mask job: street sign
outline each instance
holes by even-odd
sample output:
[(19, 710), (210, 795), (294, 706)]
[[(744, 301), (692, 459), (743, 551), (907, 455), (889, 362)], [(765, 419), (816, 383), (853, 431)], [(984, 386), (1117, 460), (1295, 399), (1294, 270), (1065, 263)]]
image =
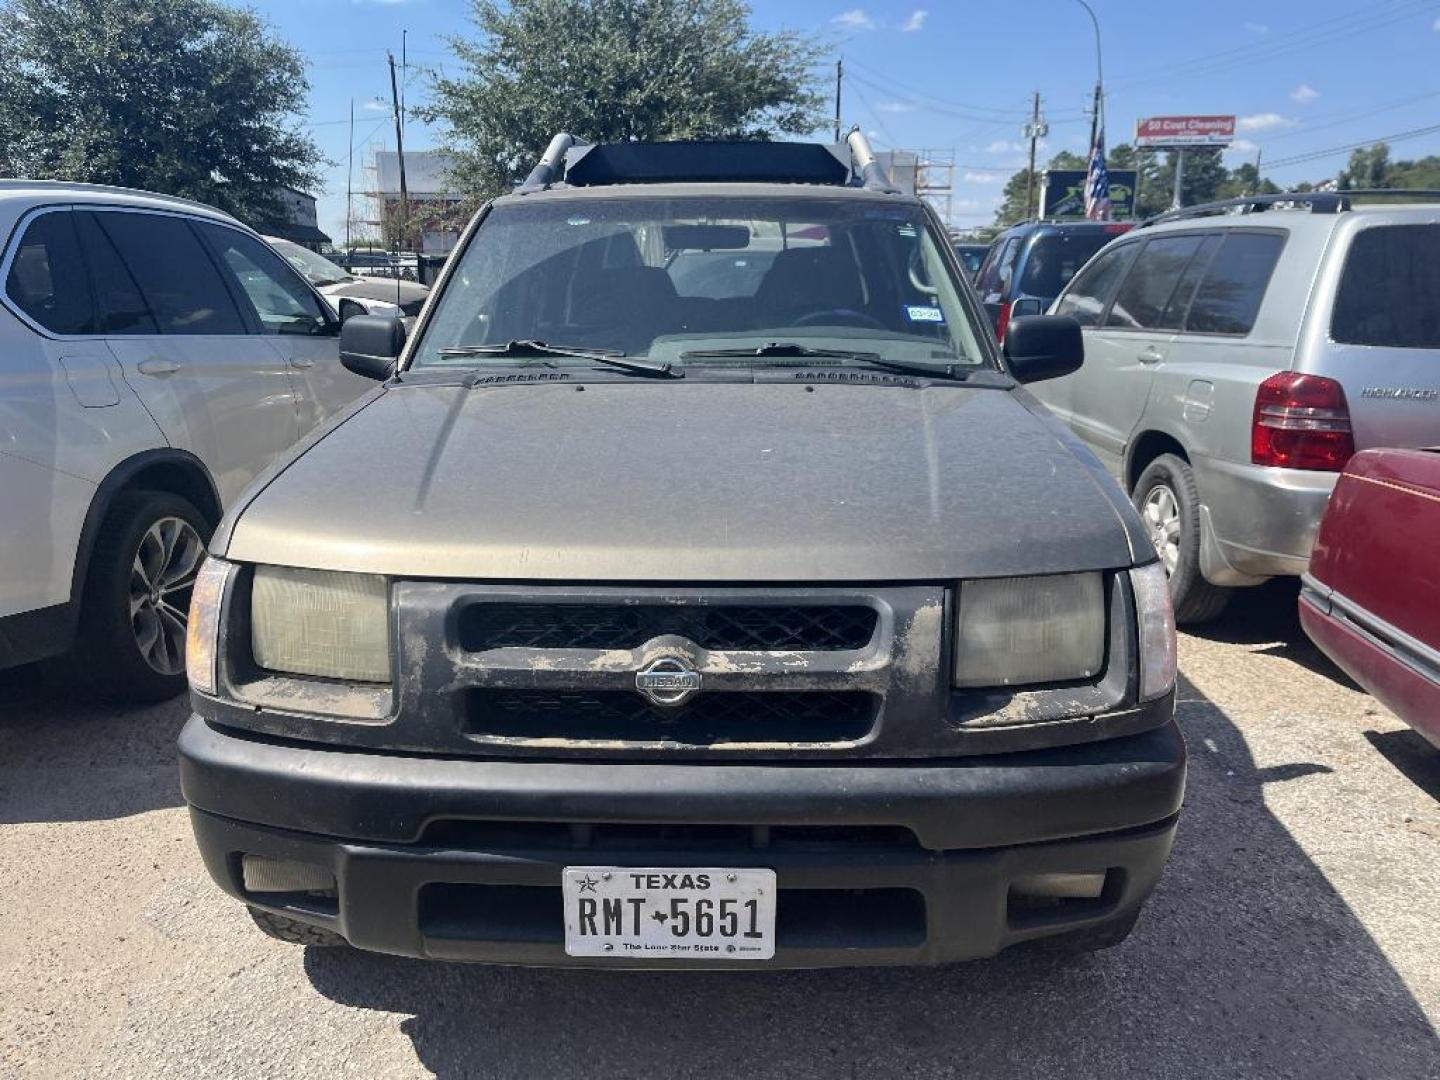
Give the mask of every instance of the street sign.
[(1141, 149), (1171, 149), (1185, 147), (1226, 147), (1235, 139), (1236, 119), (1234, 115), (1206, 115), (1202, 116), (1175, 116), (1144, 118), (1137, 120), (1135, 146)]
[[(1085, 190), (1088, 173), (1084, 170), (1048, 170), (1044, 173), (1040, 197), (1039, 217), (1043, 219), (1070, 218), (1085, 219)], [(1134, 214), (1135, 189), (1137, 181), (1137, 172), (1133, 170), (1108, 170), (1113, 218), (1132, 218)]]

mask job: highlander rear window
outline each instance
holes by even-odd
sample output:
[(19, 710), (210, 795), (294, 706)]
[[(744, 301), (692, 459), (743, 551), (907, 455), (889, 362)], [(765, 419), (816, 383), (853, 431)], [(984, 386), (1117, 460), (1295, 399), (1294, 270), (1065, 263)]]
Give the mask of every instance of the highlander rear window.
[(1363, 230), (1354, 237), (1345, 264), (1332, 318), (1331, 335), (1336, 342), (1360, 345), (1434, 349), (1440, 347), (1440, 224), (1379, 226)]

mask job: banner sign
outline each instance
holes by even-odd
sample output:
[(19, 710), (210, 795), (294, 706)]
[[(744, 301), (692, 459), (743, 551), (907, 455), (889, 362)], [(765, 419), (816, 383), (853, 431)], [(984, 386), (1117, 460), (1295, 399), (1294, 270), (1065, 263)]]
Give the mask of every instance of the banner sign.
[(1232, 115), (1209, 115), (1205, 116), (1177, 116), (1142, 118), (1137, 121), (1135, 144), (1136, 148), (1161, 149), (1196, 146), (1201, 147), (1227, 147), (1234, 139), (1236, 130), (1236, 117)]
[[(1043, 174), (1040, 193), (1039, 216), (1042, 220), (1060, 218), (1085, 219), (1085, 191), (1087, 175), (1086, 170), (1048, 170)], [(1112, 219), (1133, 218), (1137, 172), (1133, 170), (1109, 170), (1110, 197), (1112, 204)]]

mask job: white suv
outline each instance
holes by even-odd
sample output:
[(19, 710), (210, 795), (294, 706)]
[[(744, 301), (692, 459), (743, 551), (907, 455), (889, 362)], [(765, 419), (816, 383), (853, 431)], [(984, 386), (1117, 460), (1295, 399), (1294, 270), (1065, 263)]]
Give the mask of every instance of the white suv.
[(212, 207), (160, 195), (87, 185), (0, 180), (0, 486), (0, 668), (62, 655), (65, 672), (93, 690), (129, 700), (155, 700), (180, 692), (185, 686), (183, 655), (189, 592), (207, 540), (223, 510), (258, 473), (314, 426), (373, 385), (340, 367), (337, 320), (311, 286), (253, 232)]
[[(1338, 475), (1352, 453), (1372, 446), (1440, 446), (1440, 202), (1435, 193), (1394, 192), (1285, 194), (1238, 199), (1169, 213), (1109, 244), (1072, 280), (1051, 311), (1077, 318), (1084, 326), (1085, 364), (1076, 374), (1036, 386), (1034, 394), (1080, 435), (1131, 493), (1167, 570), (1178, 619), (1198, 623), (1219, 614), (1233, 588), (1306, 571), (1318, 525)], [(1409, 204), (1355, 202), (1360, 194), (1403, 199)]]

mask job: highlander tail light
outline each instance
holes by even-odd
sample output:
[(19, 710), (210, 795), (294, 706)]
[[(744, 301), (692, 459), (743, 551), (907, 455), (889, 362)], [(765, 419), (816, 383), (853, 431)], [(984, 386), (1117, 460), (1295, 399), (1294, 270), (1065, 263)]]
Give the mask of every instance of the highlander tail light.
[(1003, 343), (1007, 331), (1011, 316), (1012, 302), (1008, 300), (1002, 303), (996, 322), (996, 337), (998, 342)]
[(1294, 372), (1280, 372), (1266, 379), (1257, 390), (1252, 427), (1252, 461), (1259, 465), (1322, 471), (1340, 471), (1355, 451), (1347, 401), (1342, 386), (1331, 378)]

